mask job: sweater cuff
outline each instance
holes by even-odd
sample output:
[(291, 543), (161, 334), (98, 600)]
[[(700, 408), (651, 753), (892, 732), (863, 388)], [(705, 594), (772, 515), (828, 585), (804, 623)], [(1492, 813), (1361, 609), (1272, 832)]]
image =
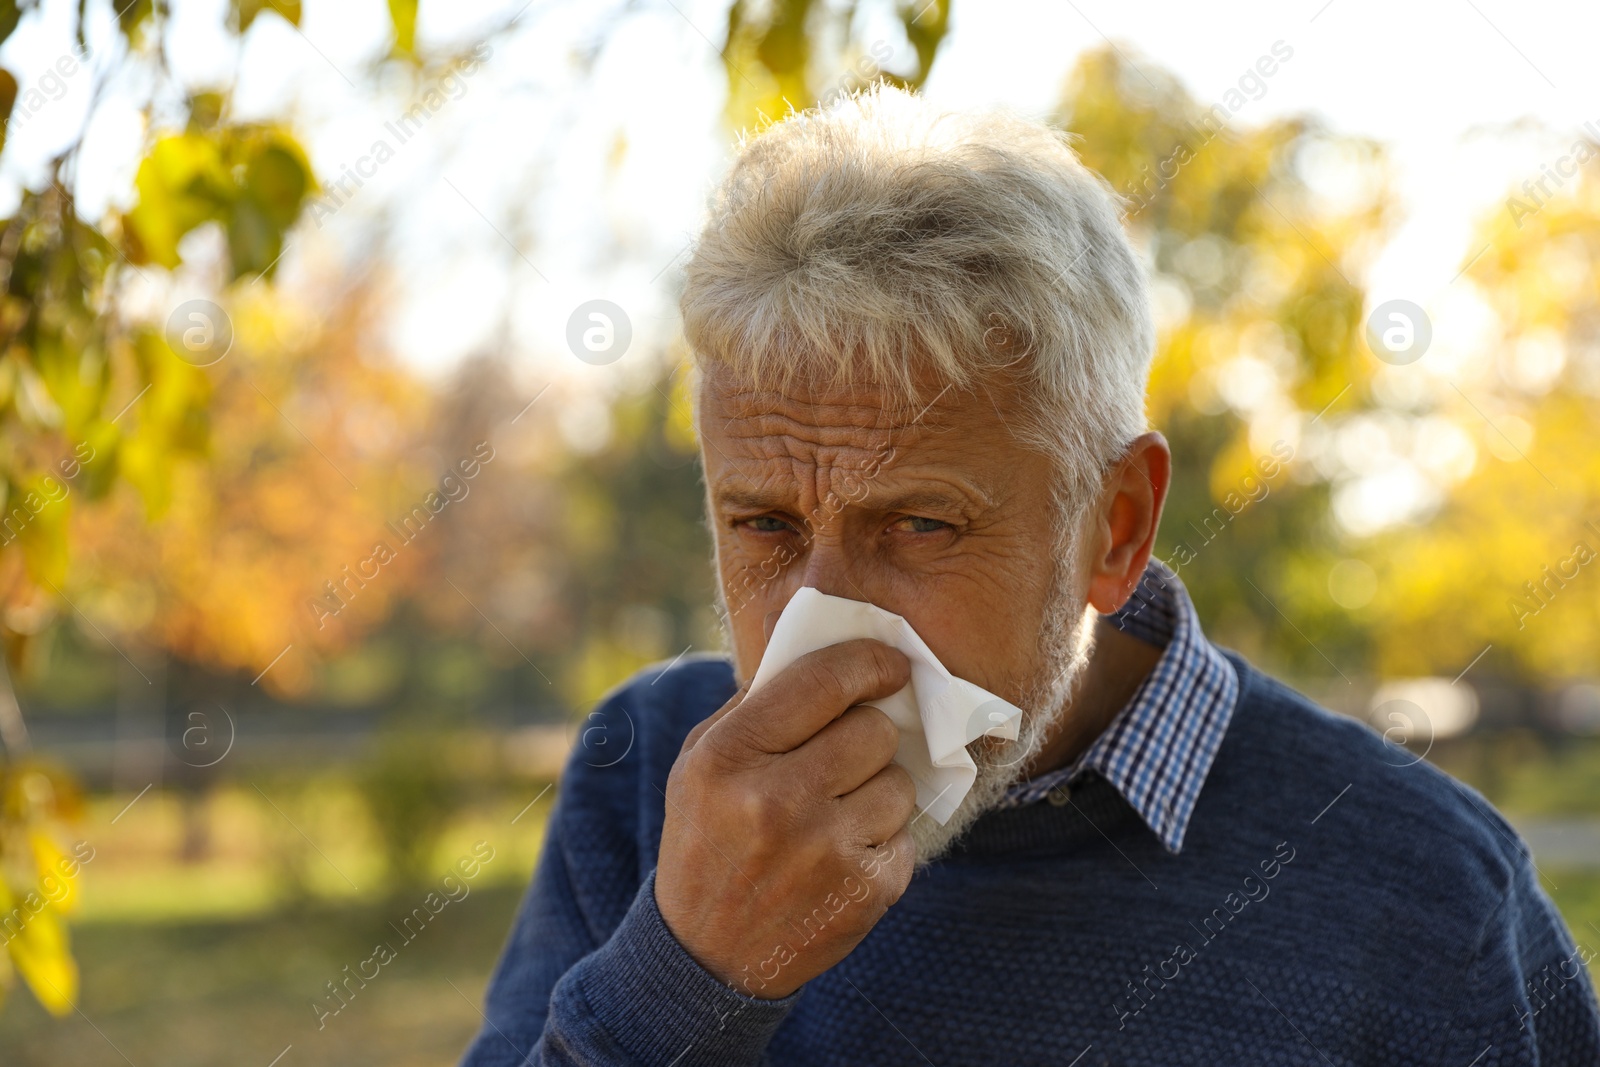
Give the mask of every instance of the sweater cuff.
[(801, 989), (778, 1001), (745, 996), (704, 969), (674, 937), (659, 912), (654, 893), (655, 873), (652, 869), (616, 931), (602, 947), (579, 964), (578, 980), (588, 1006), (605, 1030), (633, 1057), (643, 1063), (672, 1063), (676, 1066), (737, 1067), (759, 1063), (768, 1043), (801, 994)]

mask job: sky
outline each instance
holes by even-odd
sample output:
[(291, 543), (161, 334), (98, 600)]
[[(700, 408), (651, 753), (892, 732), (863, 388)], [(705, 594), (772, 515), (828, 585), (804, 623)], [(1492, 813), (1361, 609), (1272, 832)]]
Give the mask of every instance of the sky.
[[(732, 142), (720, 124), (725, 78), (719, 57), (726, 0), (646, 0), (636, 3), (422, 0), (419, 38), (468, 50), (490, 28), (518, 17), (475, 70), (453, 81), (446, 104), (345, 202), (302, 222), (281, 263), (282, 284), (314, 287), (382, 234), (398, 290), (390, 340), (405, 359), (424, 373), (445, 375), (460, 359), (508, 338), (519, 361), (543, 375), (602, 381), (612, 370), (572, 359), (565, 342), (572, 310), (589, 299), (611, 299), (633, 320), (635, 357), (674, 331), (673, 277)], [(1003, 105), (1042, 117), (1052, 108), (1079, 54), (1112, 43), (1128, 57), (1172, 71), (1200, 101), (1219, 100), (1264, 53), (1293, 50), (1261, 95), (1233, 117), (1237, 128), (1292, 114), (1314, 113), (1335, 131), (1383, 140), (1394, 161), (1404, 220), (1368, 274), (1374, 303), (1398, 296), (1432, 308), (1471, 255), (1473, 225), (1584, 133), (1600, 140), (1600, 71), (1586, 47), (1600, 36), (1600, 5), (1469, 0), (1407, 5), (1359, 1), (1122, 4), (1104, 0), (955, 0), (950, 35), (925, 92), (948, 107)], [(324, 183), (357, 165), (409, 103), (407, 86), (393, 78), (374, 87), (372, 72), (388, 41), (384, 0), (306, 0), (302, 28), (262, 15), (241, 46), (222, 31), (227, 0), (175, 0), (167, 50), (174, 73), (191, 87), (234, 84), (237, 117), (289, 117)], [(92, 4), (91, 55), (42, 108), (14, 124), (0, 174), (0, 211), (83, 124), (98, 64), (119, 48), (106, 4)], [(91, 216), (129, 203), (132, 175), (146, 134), (133, 85), (110, 84), (94, 114), (76, 178), (80, 205)], [(67, 14), (77, 0), (45, 0), (0, 51), (22, 86), (58, 90), (44, 72), (71, 50)], [(889, 5), (863, 2), (864, 39), (908, 52)], [(204, 285), (200, 277), (179, 277), (175, 287)]]

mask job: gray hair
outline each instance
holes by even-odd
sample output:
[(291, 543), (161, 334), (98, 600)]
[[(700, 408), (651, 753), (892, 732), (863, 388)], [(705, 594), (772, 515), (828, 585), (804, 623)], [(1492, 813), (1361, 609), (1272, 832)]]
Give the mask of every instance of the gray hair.
[(907, 407), (918, 402), (917, 370), (930, 366), (946, 384), (964, 387), (1019, 371), (1031, 408), (1013, 433), (1058, 461), (1065, 496), (1082, 501), (1129, 442), (1146, 428), (1144, 396), (1155, 335), (1145, 275), (1120, 221), (1119, 201), (1106, 183), (1081, 164), (1063, 132), (1006, 112), (944, 113), (919, 96), (881, 85), (840, 99), (827, 109), (795, 113), (745, 141), (712, 201), (710, 216), (689, 263), (680, 302), (685, 335), (699, 370), (724, 369), (756, 388), (781, 388), (797, 376), (846, 383), (873, 382)]

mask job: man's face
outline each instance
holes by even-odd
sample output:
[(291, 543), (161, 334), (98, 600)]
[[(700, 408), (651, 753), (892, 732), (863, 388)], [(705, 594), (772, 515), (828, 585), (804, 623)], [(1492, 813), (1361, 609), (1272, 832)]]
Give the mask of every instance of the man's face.
[(874, 388), (820, 388), (798, 384), (781, 394), (743, 389), (712, 372), (702, 386), (700, 420), (709, 505), (737, 675), (747, 682), (762, 657), (771, 625), (797, 589), (808, 586), (832, 595), (874, 604), (903, 617), (952, 672), (1013, 702), (1024, 705), (1050, 665), (1040, 649), (1041, 629), (1057, 589), (1058, 518), (1051, 491), (1055, 472), (1048, 458), (1019, 444), (1009, 429), (1022, 402), (1013, 386), (946, 391), (925, 408), (891, 416)]

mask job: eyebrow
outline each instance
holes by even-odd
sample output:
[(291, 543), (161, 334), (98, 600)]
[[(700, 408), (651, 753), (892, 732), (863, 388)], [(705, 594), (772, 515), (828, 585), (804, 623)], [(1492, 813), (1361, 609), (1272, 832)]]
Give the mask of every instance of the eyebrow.
[[(993, 506), (987, 496), (973, 487), (967, 490), (912, 489), (892, 494), (874, 495), (868, 482), (868, 493), (860, 500), (849, 500), (836, 493), (847, 505), (866, 506), (878, 511), (915, 513), (923, 511), (968, 513), (977, 508)], [(713, 488), (712, 495), (717, 504), (755, 511), (784, 510), (791, 505), (777, 493), (743, 486), (734, 485)]]

